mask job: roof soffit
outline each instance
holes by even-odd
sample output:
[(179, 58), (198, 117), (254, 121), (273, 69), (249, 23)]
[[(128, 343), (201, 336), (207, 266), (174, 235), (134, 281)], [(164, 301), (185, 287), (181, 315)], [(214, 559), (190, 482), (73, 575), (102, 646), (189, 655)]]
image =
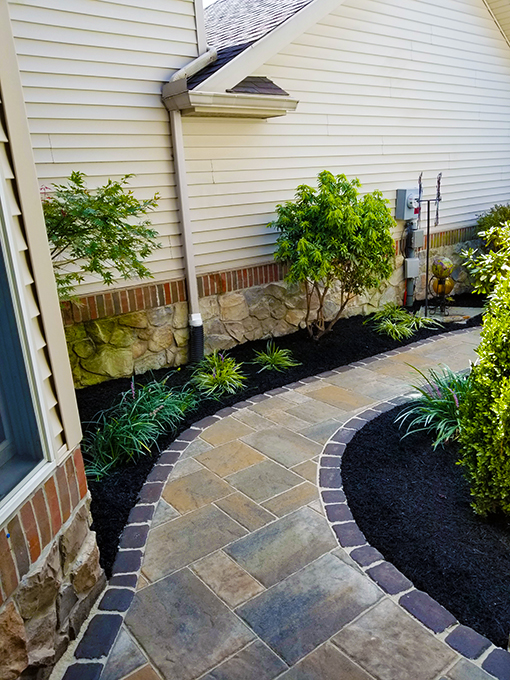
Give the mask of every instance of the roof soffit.
[(496, 23), (506, 41), (510, 45), (510, 2), (502, 0), (483, 0), (483, 1)]

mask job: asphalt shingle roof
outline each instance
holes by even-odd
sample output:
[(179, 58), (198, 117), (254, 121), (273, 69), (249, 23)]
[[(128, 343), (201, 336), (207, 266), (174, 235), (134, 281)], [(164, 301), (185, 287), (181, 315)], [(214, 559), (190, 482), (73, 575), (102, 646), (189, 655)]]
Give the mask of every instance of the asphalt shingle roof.
[(207, 41), (209, 45), (221, 49), (254, 42), (264, 36), (311, 2), (311, 0), (217, 0), (205, 10), (205, 18)]
[(207, 42), (209, 46), (217, 48), (218, 52), (218, 59), (188, 80), (188, 87), (192, 88), (197, 86), (247, 48), (293, 16), (313, 0), (217, 0), (205, 10), (205, 19)]

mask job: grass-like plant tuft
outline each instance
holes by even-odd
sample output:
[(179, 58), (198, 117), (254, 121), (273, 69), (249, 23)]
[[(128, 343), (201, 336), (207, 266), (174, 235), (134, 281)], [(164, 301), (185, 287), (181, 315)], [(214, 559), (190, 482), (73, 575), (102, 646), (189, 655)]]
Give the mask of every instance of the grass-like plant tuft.
[(151, 448), (163, 433), (175, 433), (186, 414), (198, 405), (199, 397), (190, 389), (174, 390), (167, 386), (166, 381), (154, 381), (142, 386), (136, 386), (133, 379), (130, 389), (122, 394), (119, 403), (108, 409), (102, 411), (98, 414), (85, 436), (83, 446), (87, 477), (100, 479), (117, 467), (139, 459), (150, 452)]
[(233, 394), (242, 388), (246, 379), (241, 370), (241, 365), (223, 352), (216, 351), (205, 357), (198, 365), (192, 376), (191, 383), (204, 395), (208, 397), (220, 397), (224, 394)]
[(273, 340), (267, 342), (266, 351), (255, 351), (256, 358), (254, 359), (252, 363), (260, 366), (259, 372), (266, 370), (272, 370), (281, 371), (300, 365), (300, 362), (295, 361), (292, 357), (292, 352), (288, 349), (278, 348), (275, 344)]
[(369, 317), (364, 323), (371, 323), (378, 334), (383, 334), (388, 336), (395, 340), (400, 341), (409, 338), (418, 330), (422, 328), (433, 328), (443, 326), (440, 322), (434, 319), (414, 315), (395, 303), (390, 302), (384, 305), (382, 309)]
[(433, 446), (434, 450), (440, 445), (459, 437), (460, 429), (460, 423), (459, 408), (466, 396), (470, 388), (470, 373), (455, 373), (448, 367), (443, 367), (441, 372), (430, 370), (428, 376), (418, 369), (413, 367), (426, 380), (422, 386), (412, 386), (418, 390), (421, 396), (399, 415), (395, 422), (399, 423), (400, 427), (407, 425), (406, 433), (403, 438), (413, 433), (420, 432), (430, 433), (434, 438)]

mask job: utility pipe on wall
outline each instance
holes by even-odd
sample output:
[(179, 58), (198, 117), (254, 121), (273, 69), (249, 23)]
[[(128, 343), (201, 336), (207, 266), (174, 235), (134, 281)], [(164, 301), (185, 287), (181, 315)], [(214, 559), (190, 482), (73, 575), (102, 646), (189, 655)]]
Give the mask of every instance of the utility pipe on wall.
[(181, 112), (176, 110), (169, 111), (173, 151), (174, 167), (181, 218), (183, 247), (188, 293), (190, 336), (190, 354), (189, 359), (191, 363), (197, 362), (203, 357), (204, 348), (203, 324), (200, 310), (194, 254), (192, 225), (191, 221), (185, 159)]

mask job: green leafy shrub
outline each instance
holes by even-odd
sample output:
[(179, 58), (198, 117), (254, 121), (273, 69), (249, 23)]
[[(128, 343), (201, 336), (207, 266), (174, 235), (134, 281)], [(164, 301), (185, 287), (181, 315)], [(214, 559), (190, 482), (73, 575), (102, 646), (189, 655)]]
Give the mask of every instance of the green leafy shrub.
[(490, 298), (488, 310), (484, 316), (481, 343), (478, 349), (479, 363), (473, 367), (471, 388), (461, 409), (461, 461), (470, 484), (474, 510), (481, 515), (501, 511), (510, 514), (510, 278), (501, 278)]
[(86, 186), (84, 173), (72, 172), (66, 185), (53, 185), (52, 191), (44, 187), (42, 203), (58, 292), (61, 299), (70, 297), (79, 283), (84, 280), (83, 271), (100, 276), (104, 284), (109, 285), (114, 281), (112, 267), (125, 279), (135, 276), (145, 278), (153, 276), (141, 261), (162, 245), (155, 241), (159, 233), (150, 228), (150, 220), (143, 220), (134, 225), (133, 221), (147, 214), (157, 206), (158, 194), (147, 200), (139, 201), (126, 186), (131, 175), (126, 175), (119, 181), (110, 180), (92, 193)]
[(379, 334), (387, 335), (393, 339), (398, 341), (409, 338), (418, 330), (422, 328), (442, 327), (441, 323), (434, 319), (414, 315), (395, 303), (386, 303), (380, 311), (376, 312), (363, 322), (373, 324), (375, 331)]
[[(360, 197), (357, 190), (360, 185), (359, 179), (348, 180), (344, 174), (335, 176), (326, 170), (318, 174), (318, 188), (302, 185), (298, 187), (295, 200), (276, 207), (277, 219), (269, 225), (279, 231), (275, 260), (290, 264), (286, 279), (290, 282), (305, 283), (307, 311), (305, 322), (310, 336), (318, 339), (332, 328), (351, 299), (370, 289), (378, 286), (392, 274), (394, 257), (394, 242), (389, 230), (396, 225), (385, 199), (378, 190)], [(324, 314), (324, 305), (327, 294), (333, 284), (338, 284), (340, 296), (340, 307), (333, 319), (327, 324)], [(317, 311), (313, 315), (312, 308), (316, 303)]]
[(478, 221), (478, 225), (482, 231), (487, 231), (495, 227), (498, 227), (507, 222), (510, 221), (510, 204), (505, 205), (497, 204), (491, 208), (491, 209), (479, 216)]
[(494, 289), (501, 276), (507, 276), (510, 269), (510, 205), (497, 205), (478, 219), (478, 224), (482, 228), (477, 235), (485, 241), (482, 250), (470, 248), (462, 251), (465, 266), (470, 276), (474, 291), (481, 294), (488, 294)]
[(131, 389), (121, 395), (119, 403), (111, 408), (100, 412), (85, 436), (83, 445), (87, 476), (99, 479), (103, 477), (115, 468), (136, 460), (150, 452), (151, 448), (163, 433), (174, 433), (188, 412), (194, 409), (198, 404), (198, 397), (190, 389), (174, 390), (168, 387), (165, 382), (153, 381), (143, 386), (136, 386), (133, 381)]
[(418, 390), (421, 396), (410, 404), (398, 417), (395, 422), (399, 423), (400, 427), (407, 425), (406, 432), (403, 438), (413, 433), (420, 432), (427, 432), (434, 437), (433, 449), (459, 437), (461, 426), (459, 407), (465, 400), (470, 388), (471, 380), (469, 373), (456, 373), (447, 367), (443, 367), (441, 373), (430, 369), (428, 376), (413, 367), (426, 381), (423, 385), (413, 387)]
[(270, 370), (282, 371), (289, 368), (300, 365), (300, 362), (293, 361), (291, 350), (276, 347), (274, 341), (268, 341), (266, 348), (266, 351), (255, 351), (256, 358), (253, 360), (253, 364), (262, 366), (259, 371)]
[(232, 394), (241, 389), (246, 378), (240, 370), (241, 366), (233, 358), (229, 357), (224, 353), (218, 352), (216, 349), (212, 354), (205, 357), (197, 366), (193, 374), (191, 382), (201, 392), (206, 396), (210, 396), (219, 397), (224, 394)]

